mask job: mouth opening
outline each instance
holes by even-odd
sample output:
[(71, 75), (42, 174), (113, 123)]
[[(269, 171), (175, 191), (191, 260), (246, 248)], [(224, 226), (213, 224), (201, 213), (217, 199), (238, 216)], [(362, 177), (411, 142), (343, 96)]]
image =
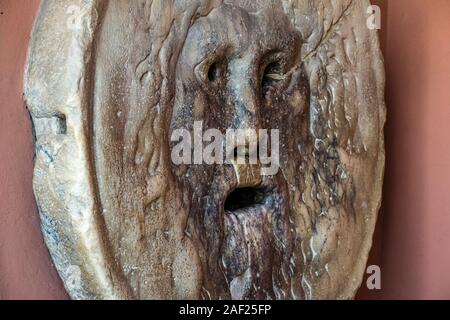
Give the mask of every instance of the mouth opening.
[(226, 211), (235, 211), (243, 209), (252, 207), (263, 204), (264, 200), (266, 196), (266, 192), (264, 190), (255, 188), (237, 188), (229, 194), (225, 201), (224, 207)]

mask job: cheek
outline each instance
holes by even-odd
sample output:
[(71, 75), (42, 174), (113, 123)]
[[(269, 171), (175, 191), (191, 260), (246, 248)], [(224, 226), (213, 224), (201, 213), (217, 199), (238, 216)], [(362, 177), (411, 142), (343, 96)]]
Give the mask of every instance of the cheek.
[(194, 121), (198, 121), (203, 120), (205, 112), (206, 106), (206, 99), (204, 95), (200, 92), (199, 91), (197, 95), (195, 95), (195, 96), (193, 108), (193, 117)]
[(287, 102), (290, 112), (291, 112), (296, 116), (304, 112), (306, 109), (308, 103), (308, 99), (307, 96), (300, 91), (295, 91), (288, 97)]
[(303, 125), (302, 123), (303, 116), (308, 107), (308, 99), (300, 91), (296, 91), (289, 94), (286, 94), (283, 100), (264, 106), (263, 117), (266, 128), (268, 125), (286, 129), (291, 132), (296, 128)]

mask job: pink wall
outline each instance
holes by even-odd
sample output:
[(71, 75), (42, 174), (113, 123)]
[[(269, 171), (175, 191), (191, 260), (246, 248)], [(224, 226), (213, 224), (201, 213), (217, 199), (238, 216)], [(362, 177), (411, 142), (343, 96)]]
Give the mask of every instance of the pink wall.
[[(386, 61), (388, 122), (386, 130), (387, 164), (383, 206), (374, 242), (370, 263), (380, 265), (382, 269), (382, 291), (369, 291), (362, 288), (359, 295), (360, 299), (397, 298), (450, 298), (450, 219), (450, 130), (448, 124), (450, 115), (450, 0), (376, 0), (382, 7), (383, 23), (381, 37)], [(0, 45), (0, 193), (0, 299), (23, 298), (68, 298), (53, 267), (39, 230), (39, 223), (31, 188), (32, 166), (32, 148), (30, 122), (22, 100), (22, 77), (28, 38), (39, 0), (0, 0)]]
[(382, 256), (382, 267), (383, 283), (382, 298), (424, 299), (433, 298), (450, 299), (450, 115), (450, 1), (446, 0), (388, 0), (386, 57), (388, 122), (386, 130), (387, 166), (384, 193)]
[(0, 0), (0, 150), (0, 295), (0, 299), (33, 299), (64, 298), (66, 295), (56, 272), (52, 266), (48, 252), (43, 242), (39, 227), (39, 221), (33, 196), (31, 183), (33, 164), (33, 157), (30, 122), (22, 97), (22, 81), (24, 64), (31, 26), (38, 6), (39, 0)]

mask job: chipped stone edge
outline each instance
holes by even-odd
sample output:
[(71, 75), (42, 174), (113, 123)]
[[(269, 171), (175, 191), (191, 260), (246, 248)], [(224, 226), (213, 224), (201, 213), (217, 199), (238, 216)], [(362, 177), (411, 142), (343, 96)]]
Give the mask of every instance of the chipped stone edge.
[[(125, 283), (116, 275), (114, 261), (110, 256), (103, 236), (101, 211), (97, 199), (92, 165), (90, 157), (88, 116), (91, 101), (89, 96), (90, 90), (89, 69), (93, 62), (91, 56), (94, 37), (98, 23), (98, 18), (103, 6), (103, 0), (73, 0), (69, 3), (56, 0), (44, 0), (41, 4), (31, 37), (25, 74), (25, 99), (32, 118), (35, 137), (35, 164), (33, 186), (39, 211), (44, 238), (54, 262), (68, 292), (72, 299), (126, 299), (130, 296)], [(70, 28), (68, 24), (72, 10), (79, 10), (78, 28)], [(81, 272), (77, 275), (73, 274), (74, 267)], [(69, 20), (61, 19), (66, 13)], [(75, 275), (81, 279), (73, 279)]]

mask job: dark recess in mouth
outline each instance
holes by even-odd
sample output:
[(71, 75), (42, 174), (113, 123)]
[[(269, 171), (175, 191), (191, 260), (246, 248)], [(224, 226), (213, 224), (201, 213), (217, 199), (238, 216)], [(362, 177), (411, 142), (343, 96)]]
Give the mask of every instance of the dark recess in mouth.
[(266, 192), (262, 189), (252, 188), (237, 188), (229, 194), (225, 201), (224, 207), (226, 211), (230, 212), (252, 207), (263, 204), (266, 196)]

